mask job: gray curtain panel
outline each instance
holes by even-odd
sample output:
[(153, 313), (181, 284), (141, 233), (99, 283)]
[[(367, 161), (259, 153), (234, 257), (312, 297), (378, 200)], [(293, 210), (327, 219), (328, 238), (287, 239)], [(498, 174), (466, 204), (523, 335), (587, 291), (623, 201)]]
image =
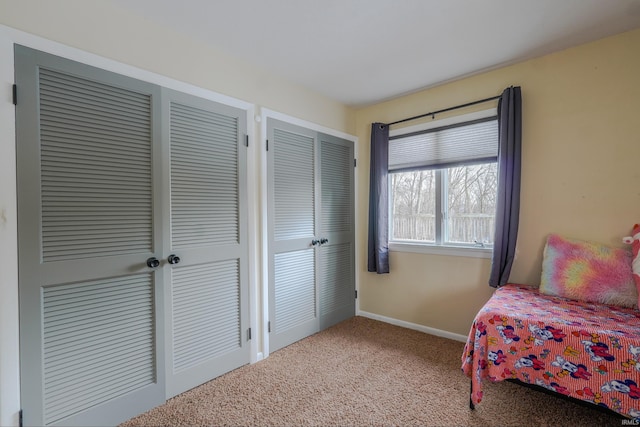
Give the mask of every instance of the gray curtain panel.
[(388, 159), (389, 127), (381, 123), (373, 123), (371, 129), (370, 179), (368, 241), (368, 271), (380, 274), (389, 273), (388, 226), (388, 215), (389, 211), (388, 196)]
[(509, 277), (515, 254), (519, 220), (520, 200), (521, 165), (521, 134), (522, 124), (521, 87), (511, 87), (504, 90), (498, 104), (499, 144), (498, 161), (498, 194), (493, 255), (489, 284), (492, 287), (500, 287), (507, 283)]

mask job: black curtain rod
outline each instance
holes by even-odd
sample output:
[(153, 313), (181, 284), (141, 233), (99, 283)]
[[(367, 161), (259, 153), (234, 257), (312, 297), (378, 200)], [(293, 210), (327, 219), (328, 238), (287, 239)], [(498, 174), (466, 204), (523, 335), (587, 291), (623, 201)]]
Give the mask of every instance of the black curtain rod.
[(425, 117), (432, 116), (432, 117), (437, 114), (454, 110), (474, 105), (494, 100), (498, 99), (502, 96), (500, 95), (476, 101), (452, 107), (420, 115), (389, 123), (386, 124), (386, 126), (389, 126), (405, 122), (414, 120)]

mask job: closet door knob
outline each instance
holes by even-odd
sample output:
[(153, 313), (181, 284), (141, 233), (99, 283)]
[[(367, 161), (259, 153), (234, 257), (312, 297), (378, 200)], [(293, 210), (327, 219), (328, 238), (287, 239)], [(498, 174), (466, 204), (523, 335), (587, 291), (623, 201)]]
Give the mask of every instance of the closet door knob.
[(180, 262), (180, 258), (177, 256), (173, 254), (171, 256), (170, 254), (167, 260), (168, 260), (169, 264), (177, 264)]
[(311, 241), (311, 245), (314, 246), (319, 245), (321, 242), (319, 240), (315, 239)]
[(159, 260), (158, 259), (154, 257), (151, 257), (146, 260), (146, 265), (151, 268), (157, 268), (160, 264)]
[(324, 244), (329, 242), (330, 241), (326, 238), (323, 238), (320, 240), (320, 244)]

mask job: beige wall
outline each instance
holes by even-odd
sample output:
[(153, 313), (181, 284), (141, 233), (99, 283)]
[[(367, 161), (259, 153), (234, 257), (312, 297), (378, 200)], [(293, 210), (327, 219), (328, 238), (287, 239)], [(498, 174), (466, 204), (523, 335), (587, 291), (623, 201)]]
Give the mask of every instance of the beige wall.
[[(622, 247), (621, 238), (629, 233), (632, 225), (640, 220), (640, 44), (640, 29), (560, 52), (492, 71), (365, 108), (357, 111), (357, 134), (360, 140), (359, 195), (360, 215), (357, 222), (360, 236), (366, 236), (368, 192), (370, 122), (387, 122), (499, 94), (506, 86), (517, 85), (522, 86), (523, 108), (523, 157), (521, 210), (517, 254), (511, 276), (513, 282), (538, 285), (541, 268), (541, 254), (547, 234), (554, 232)], [(361, 238), (358, 265), (360, 280), (360, 310), (455, 333), (466, 335), (475, 314), (492, 293), (487, 284), (491, 260), (396, 252), (391, 254), (391, 273), (385, 276), (366, 272), (366, 241)], [(458, 115), (471, 110), (458, 110)]]

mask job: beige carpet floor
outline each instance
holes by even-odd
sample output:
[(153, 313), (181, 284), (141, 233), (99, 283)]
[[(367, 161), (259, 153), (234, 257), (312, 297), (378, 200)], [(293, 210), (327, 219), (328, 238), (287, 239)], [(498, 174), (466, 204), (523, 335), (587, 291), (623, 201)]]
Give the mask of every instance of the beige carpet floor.
[(468, 408), (469, 380), (460, 370), (462, 343), (360, 317), (355, 317), (273, 353), (264, 361), (245, 366), (171, 399), (161, 406), (125, 422), (123, 426), (298, 426), (559, 426), (623, 425), (621, 419), (508, 382), (486, 385), (484, 399), (473, 411)]

